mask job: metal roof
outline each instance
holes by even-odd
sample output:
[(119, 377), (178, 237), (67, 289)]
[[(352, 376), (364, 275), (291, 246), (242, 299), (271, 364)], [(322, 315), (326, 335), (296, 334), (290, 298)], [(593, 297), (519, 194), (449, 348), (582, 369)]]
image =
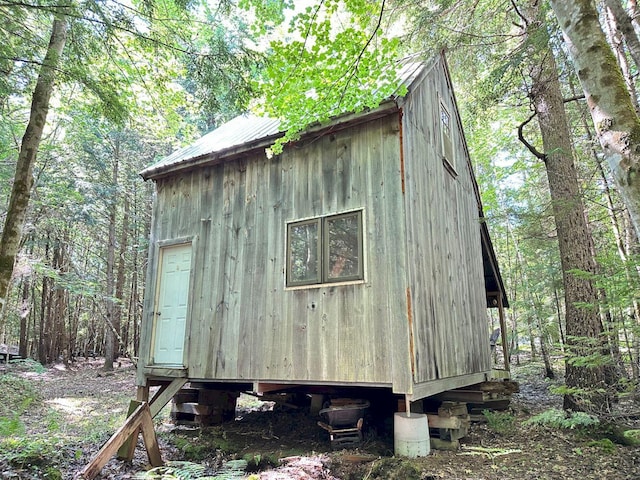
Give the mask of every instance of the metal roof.
[(220, 152), (236, 146), (276, 135), (280, 132), (280, 121), (269, 117), (260, 117), (250, 114), (243, 114), (226, 123), (203, 136), (190, 145), (179, 149), (158, 162), (143, 170), (140, 174), (146, 179), (154, 173), (164, 169), (164, 167), (175, 166), (182, 163), (188, 163), (189, 160)]
[[(284, 133), (280, 129), (281, 120), (270, 118), (265, 116), (261, 117), (248, 113), (237, 117), (208, 133), (193, 143), (176, 151), (140, 172), (141, 176), (146, 179), (180, 166), (186, 166), (193, 160), (217, 154), (223, 156), (224, 152), (244, 145), (248, 145), (270, 138), (274, 138)], [(425, 67), (424, 62), (420, 61), (415, 55), (402, 60), (397, 74), (401, 84), (409, 88)], [(388, 100), (397, 98), (397, 94), (393, 94)]]

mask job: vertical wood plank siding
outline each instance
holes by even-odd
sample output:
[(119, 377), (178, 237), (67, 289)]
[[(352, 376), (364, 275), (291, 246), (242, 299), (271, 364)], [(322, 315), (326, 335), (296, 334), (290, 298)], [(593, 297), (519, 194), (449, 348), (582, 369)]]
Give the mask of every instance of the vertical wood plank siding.
[[(198, 237), (198, 246), (193, 255), (194, 275), (188, 366), (190, 378), (233, 380), (267, 380), (370, 383), (389, 384), (393, 383), (391, 362), (396, 356), (408, 364), (408, 347), (396, 347), (391, 331), (399, 330), (402, 341), (406, 324), (403, 224), (404, 217), (400, 186), (397, 116), (393, 115), (309, 141), (307, 145), (288, 148), (281, 156), (267, 160), (262, 152), (243, 159), (190, 171), (158, 181), (156, 209), (157, 218), (152, 239), (165, 240), (189, 235)], [(366, 282), (361, 284), (285, 290), (286, 221), (363, 208), (364, 213)]]
[(484, 290), (478, 205), (473, 190), (473, 180), (462, 138), (462, 129), (457, 115), (451, 115), (452, 131), (457, 177), (453, 176), (443, 164), (440, 131), (439, 104), (441, 98), (450, 112), (455, 112), (454, 102), (443, 64), (436, 65), (437, 73), (428, 75), (406, 104), (403, 115), (406, 180), (406, 208), (407, 262), (412, 301), (415, 370), (413, 380), (418, 383), (490, 370), (490, 362)]
[[(439, 97), (453, 113), (455, 105), (442, 61), (413, 86), (402, 111), (291, 145), (279, 156), (268, 160), (262, 152), (158, 179), (148, 277), (141, 355), (142, 366), (149, 360), (159, 242), (180, 238), (194, 238), (192, 301), (189, 314), (188, 376), (194, 379), (386, 384), (399, 393), (411, 393), (413, 385), (444, 378), (487, 371), (490, 367), (478, 209), (457, 114), (451, 117), (457, 175), (456, 179), (443, 167), (440, 142)], [(363, 208), (365, 283), (285, 289), (286, 222)], [(405, 194), (402, 190), (401, 146), (404, 154)], [(413, 332), (409, 331), (408, 301), (411, 300)], [(144, 376), (139, 373), (138, 382), (144, 384)]]

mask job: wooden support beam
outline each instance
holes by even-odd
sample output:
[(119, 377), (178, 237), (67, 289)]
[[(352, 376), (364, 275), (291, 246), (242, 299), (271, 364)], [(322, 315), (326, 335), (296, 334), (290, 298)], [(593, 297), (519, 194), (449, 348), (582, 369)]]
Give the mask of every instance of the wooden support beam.
[(141, 419), (141, 424), (140, 428), (150, 463), (153, 466), (160, 466), (164, 463), (162, 459), (154, 428), (152, 416), (150, 414), (146, 415), (143, 415)]
[[(117, 453), (117, 458), (124, 460), (131, 461), (134, 455), (138, 436), (140, 429), (139, 426), (129, 437), (122, 445), (119, 449)], [(143, 402), (135, 400), (131, 400), (127, 414), (127, 418), (132, 415), (135, 411)]]
[(501, 331), (501, 336), (503, 353), (504, 361), (504, 368), (506, 371), (510, 371), (510, 349), (508, 343), (505, 315), (504, 312), (503, 297), (501, 293), (498, 297), (498, 304), (499, 320)]
[(291, 389), (299, 386), (295, 384), (282, 384), (274, 383), (258, 382), (254, 382), (253, 390), (259, 394), (285, 390)]
[(441, 399), (445, 401), (465, 402), (470, 403), (480, 403), (490, 399), (492, 395), (488, 392), (484, 392), (480, 390), (450, 390), (437, 395), (437, 398)]
[(151, 416), (153, 419), (173, 397), (187, 382), (187, 378), (176, 378), (164, 388), (161, 389), (151, 400), (149, 405)]
[(149, 459), (151, 465), (155, 467), (163, 465), (163, 463), (154, 430), (152, 418), (150, 411), (149, 404), (145, 402), (138, 406), (134, 412), (129, 416), (125, 422), (102, 447), (89, 464), (84, 467), (80, 473), (80, 477), (89, 480), (94, 478), (101, 470), (108, 461), (126, 441), (130, 436), (140, 428), (142, 431), (143, 438)]
[[(150, 405), (151, 418), (155, 417), (159, 412), (171, 399), (187, 381), (183, 378), (174, 380), (169, 383), (161, 385), (160, 389), (155, 394), (149, 403)], [(124, 460), (131, 461), (135, 453), (135, 448), (137, 443), (137, 439), (140, 432), (140, 428), (136, 428), (131, 434), (127, 440), (122, 444), (117, 453), (118, 458)], [(149, 391), (148, 387), (140, 387), (137, 392), (138, 400), (132, 400), (129, 407), (128, 415), (131, 415), (134, 410), (149, 397)]]
[(148, 384), (144, 386), (139, 386), (137, 387), (136, 396), (136, 400), (140, 401), (141, 402), (148, 402), (149, 400), (149, 386)]
[(457, 417), (444, 417), (437, 415), (427, 414), (428, 420), (428, 424), (429, 428), (439, 428), (456, 429), (460, 429), (464, 427), (468, 427), (469, 423), (468, 414), (465, 418)]

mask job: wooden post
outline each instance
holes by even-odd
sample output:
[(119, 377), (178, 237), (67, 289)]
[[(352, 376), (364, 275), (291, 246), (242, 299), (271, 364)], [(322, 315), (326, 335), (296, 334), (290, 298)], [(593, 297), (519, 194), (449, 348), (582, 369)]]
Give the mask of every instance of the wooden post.
[(149, 386), (147, 382), (147, 385), (143, 386), (139, 386), (137, 387), (136, 396), (136, 400), (140, 401), (141, 402), (149, 402)]
[(144, 402), (128, 417), (123, 426), (119, 428), (103, 446), (87, 466), (85, 466), (80, 473), (80, 477), (89, 480), (95, 477), (109, 460), (127, 440), (130, 436), (140, 428), (142, 429), (142, 433), (150, 464), (154, 467), (164, 465), (161, 456), (155, 433), (148, 403)]
[(499, 290), (497, 300), (498, 298), (498, 308), (500, 325), (501, 331), (502, 345), (504, 360), (504, 366), (506, 371), (510, 371), (510, 362), (509, 360), (510, 350), (508, 345), (507, 336), (506, 324), (504, 312), (503, 295)]

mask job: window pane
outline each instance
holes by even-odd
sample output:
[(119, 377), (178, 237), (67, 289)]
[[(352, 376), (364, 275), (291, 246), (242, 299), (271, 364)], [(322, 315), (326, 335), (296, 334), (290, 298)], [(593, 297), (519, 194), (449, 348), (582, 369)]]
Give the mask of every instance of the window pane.
[(440, 106), (440, 111), (441, 123), (444, 135), (448, 137), (450, 136), (450, 116), (448, 112), (442, 104)]
[(328, 268), (327, 273), (328, 279), (355, 278), (361, 276), (360, 261), (360, 256), (361, 252), (360, 245), (360, 215), (356, 213), (333, 218), (327, 219), (326, 223), (328, 243)]
[(293, 284), (301, 284), (319, 282), (318, 235), (318, 221), (307, 223), (295, 224), (289, 225), (289, 254), (288, 283)]

